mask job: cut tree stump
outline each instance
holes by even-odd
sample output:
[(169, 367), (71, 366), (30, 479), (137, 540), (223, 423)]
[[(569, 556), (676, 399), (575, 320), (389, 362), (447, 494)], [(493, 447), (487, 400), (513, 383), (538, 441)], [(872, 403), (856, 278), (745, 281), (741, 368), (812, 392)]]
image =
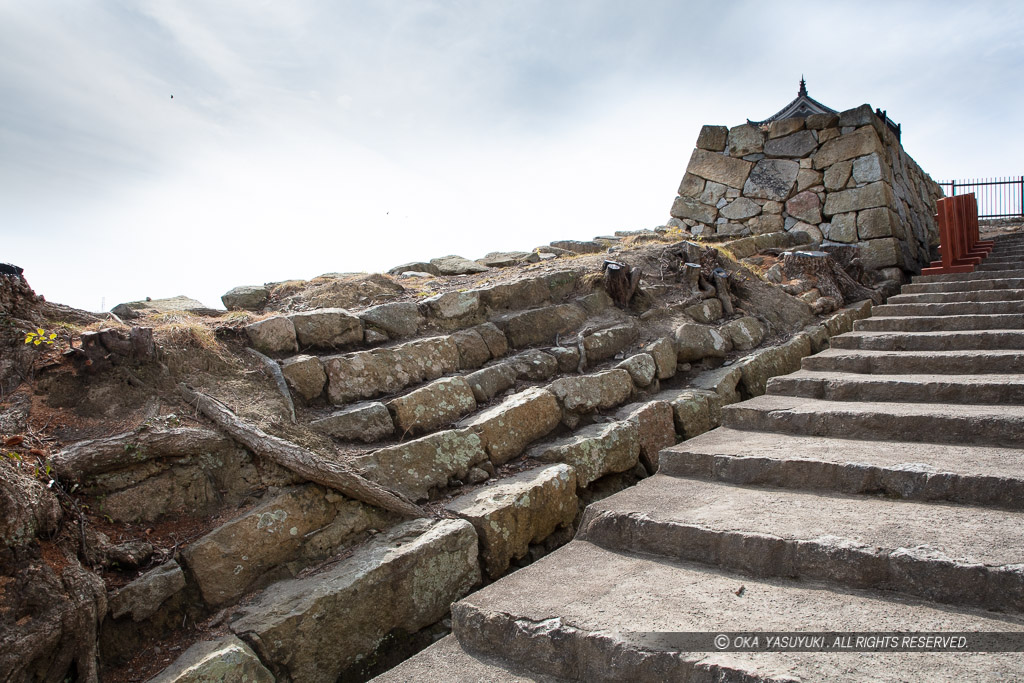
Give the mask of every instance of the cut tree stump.
[(637, 291), (642, 273), (642, 269), (635, 269), (624, 263), (611, 260), (605, 260), (603, 265), (605, 289), (614, 302), (621, 308), (626, 308)]
[(850, 302), (869, 299), (876, 304), (881, 303), (881, 293), (866, 287), (855, 280), (827, 253), (820, 251), (795, 251), (782, 254), (783, 274), (787, 279), (803, 279), (812, 281), (823, 296), (833, 298), (840, 306)]
[(410, 517), (427, 517), (428, 513), (402, 495), (370, 481), (345, 464), (329, 460), (288, 440), (268, 434), (256, 427), (243, 421), (221, 402), (180, 382), (178, 389), (184, 398), (229, 435), (256, 455), (266, 458), (310, 481), (339, 491), (350, 498)]

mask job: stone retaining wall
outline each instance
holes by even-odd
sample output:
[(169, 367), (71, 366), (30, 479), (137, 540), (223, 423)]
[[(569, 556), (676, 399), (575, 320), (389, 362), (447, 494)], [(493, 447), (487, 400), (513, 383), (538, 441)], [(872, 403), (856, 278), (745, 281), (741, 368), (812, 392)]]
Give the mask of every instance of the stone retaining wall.
[(916, 273), (931, 260), (930, 245), (937, 244), (938, 234), (934, 218), (935, 200), (943, 195), (940, 187), (917, 165), (883, 121), (866, 105), (837, 114), (823, 114), (780, 120), (766, 126), (745, 124), (731, 128), (709, 125), (702, 128), (672, 208), (670, 224), (690, 230), (695, 235), (742, 236), (787, 230), (804, 232), (824, 245), (857, 245), (865, 269), (876, 270), (896, 267)]

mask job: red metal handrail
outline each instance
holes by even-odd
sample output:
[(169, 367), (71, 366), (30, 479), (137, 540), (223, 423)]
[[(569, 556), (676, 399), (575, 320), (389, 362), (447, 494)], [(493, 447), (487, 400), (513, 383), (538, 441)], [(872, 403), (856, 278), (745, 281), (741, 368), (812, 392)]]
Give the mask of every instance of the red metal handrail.
[(937, 212), (936, 217), (939, 227), (941, 260), (932, 262), (930, 266), (921, 270), (922, 275), (973, 272), (975, 268), (993, 248), (994, 242), (980, 240), (977, 204), (974, 193), (943, 198), (937, 200)]

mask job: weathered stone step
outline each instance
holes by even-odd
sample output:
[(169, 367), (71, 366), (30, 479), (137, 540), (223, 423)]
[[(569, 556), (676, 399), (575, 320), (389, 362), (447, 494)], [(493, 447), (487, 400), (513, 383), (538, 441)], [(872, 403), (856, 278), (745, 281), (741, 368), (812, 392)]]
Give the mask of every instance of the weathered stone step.
[(308, 577), (276, 582), (251, 602), (239, 607), (229, 628), (254, 648), (261, 661), (281, 680), (333, 683), (347, 669), (370, 653), (396, 628), (411, 634), (441, 619), (448, 611), (450, 603), (464, 595), (480, 581), (476, 534), (467, 520), (420, 520), (402, 523), (373, 540), (350, 557), (324, 571)]
[(855, 321), (854, 331), (895, 331), (918, 332), (976, 330), (1013, 329), (1024, 329), (1024, 314), (990, 314), (986, 315), (951, 315), (904, 317), (896, 316), (878, 316)]
[(955, 292), (905, 293), (893, 296), (887, 300), (887, 304), (933, 304), (967, 302), (1024, 301), (1024, 289), (990, 289), (977, 291)]
[(937, 282), (915, 282), (904, 285), (901, 290), (902, 294), (949, 292), (963, 292), (999, 289), (1024, 289), (1024, 278), (1003, 278), (1001, 279), (990, 279)]
[(987, 273), (1004, 272), (1015, 272), (1019, 270), (1020, 266), (1020, 262), (1016, 260), (1008, 262), (991, 262), (987, 260), (975, 267), (975, 272)]
[(463, 647), (476, 655), (500, 657), (541, 673), (582, 681), (799, 681), (1004, 680), (1020, 676), (1020, 654), (931, 653), (920, 658), (901, 653), (728, 653), (660, 651), (636, 634), (656, 632), (800, 631), (1018, 631), (1024, 628), (1017, 620), (967, 608), (953, 610), (891, 593), (856, 589), (830, 591), (819, 584), (781, 579), (759, 580), (697, 565), (613, 552), (584, 541), (574, 541), (559, 551), (453, 605), (453, 631)]
[(1011, 404), (1024, 405), (1024, 375), (987, 374), (940, 375), (932, 374), (858, 374), (854, 372), (829, 372), (802, 370), (796, 373), (774, 378), (768, 383), (768, 394), (795, 396), (834, 401), (921, 402), (930, 403)]
[(1006, 263), (1011, 264), (1020, 264), (1024, 259), (1024, 253), (1020, 252), (996, 252), (994, 251), (986, 257), (983, 263), (990, 264), (1002, 264)]
[(990, 272), (976, 270), (970, 273), (941, 274), (931, 275), (917, 275), (912, 278), (912, 283), (957, 282), (955, 281), (989, 280), (993, 279), (997, 277), (1004, 278), (1013, 278), (1017, 279), (1024, 278), (1024, 269), (1017, 269), (1004, 271), (997, 276)]
[(1024, 299), (1013, 301), (991, 301), (977, 302), (884, 304), (874, 308), (874, 314), (881, 317), (892, 316), (923, 316), (927, 317), (945, 315), (979, 315), (1024, 313)]
[(953, 405), (910, 403), (855, 402), (835, 402), (796, 397), (764, 395), (722, 409), (722, 425), (737, 429), (781, 432), (815, 436), (840, 437), (871, 440), (901, 440), (928, 443), (953, 443), (1007, 447), (1024, 447), (1024, 407), (993, 405)]
[(739, 486), (723, 482), (679, 478), (656, 475), (613, 496), (589, 505), (576, 537), (612, 550), (655, 555), (704, 564), (759, 577), (788, 577), (854, 587), (899, 591), (939, 602), (1018, 612), (1024, 609), (1024, 513), (987, 508), (914, 502), (841, 494)]
[(474, 656), (463, 649), (454, 635), (448, 635), (399, 665), (372, 679), (372, 683), (409, 683), (413, 681), (432, 683), (442, 681), (448, 683), (559, 683), (565, 679), (513, 669), (514, 664), (494, 657)]
[(828, 349), (817, 354), (803, 359), (801, 368), (808, 370), (854, 373), (897, 374), (982, 374), (995, 373), (1008, 374), (1024, 372), (1024, 351), (999, 349), (993, 350), (911, 351), (889, 351)]
[(984, 349), (1024, 349), (1024, 330), (975, 330), (977, 331), (895, 332), (880, 332), (856, 331), (832, 337), (829, 342), (833, 349), (860, 349), (884, 351), (918, 351)]
[(659, 473), (669, 476), (694, 477), (743, 484), (810, 490), (825, 490), (851, 494), (875, 494), (918, 501), (940, 501), (1024, 510), (1024, 450), (960, 445), (930, 444), (923, 448), (920, 444), (897, 441), (869, 441), (735, 430), (723, 427), (661, 451)]

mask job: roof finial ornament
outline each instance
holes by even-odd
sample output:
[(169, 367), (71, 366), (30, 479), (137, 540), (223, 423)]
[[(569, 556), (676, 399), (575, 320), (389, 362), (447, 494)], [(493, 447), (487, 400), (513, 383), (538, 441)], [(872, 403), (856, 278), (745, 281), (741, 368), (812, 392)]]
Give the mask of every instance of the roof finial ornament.
[(798, 94), (798, 96), (807, 96), (808, 94), (806, 89), (806, 85), (805, 80), (803, 75), (801, 75), (800, 84)]

